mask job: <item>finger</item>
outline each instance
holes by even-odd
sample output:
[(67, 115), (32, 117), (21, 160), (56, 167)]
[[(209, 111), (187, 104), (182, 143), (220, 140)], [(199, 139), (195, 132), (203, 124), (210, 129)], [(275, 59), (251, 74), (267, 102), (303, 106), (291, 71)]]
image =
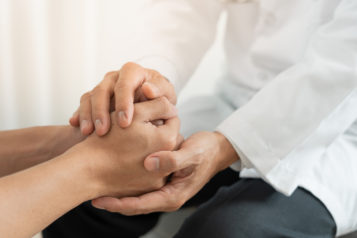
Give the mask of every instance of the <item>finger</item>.
[(184, 138), (182, 134), (178, 134), (176, 141), (176, 145), (174, 149), (174, 151), (180, 150), (179, 149), (184, 141)]
[(175, 172), (200, 163), (196, 160), (198, 152), (200, 154), (200, 149), (182, 148), (177, 151), (162, 151), (154, 153), (150, 155), (146, 158), (144, 162), (144, 166), (148, 171), (157, 172), (161, 172), (170, 173)]
[(79, 109), (77, 109), (77, 110), (69, 120), (70, 125), (76, 127), (78, 127), (80, 125), (79, 120)]
[(162, 212), (167, 212), (177, 210), (183, 203), (179, 205), (178, 200), (180, 200), (181, 195), (177, 195), (177, 190), (171, 185), (169, 184), (160, 190), (154, 192), (148, 193), (138, 197), (128, 197), (119, 199), (106, 197), (95, 199), (92, 201), (92, 205), (98, 208), (105, 209), (112, 212), (117, 212), (125, 215), (129, 215), (148, 214), (148, 213), (161, 211)]
[(175, 142), (176, 144), (177, 135), (179, 134), (180, 128), (180, 122), (181, 124), (180, 118), (176, 116), (170, 119), (168, 119), (164, 121), (164, 125), (160, 126), (157, 127), (160, 129), (165, 129), (163, 130), (162, 130), (158, 133), (165, 133), (162, 135), (172, 133), (175, 137)]
[(80, 124), (81, 132), (83, 135), (88, 135), (92, 133), (94, 129), (94, 128), (92, 120), (92, 116), (91, 101), (91, 96), (90, 92), (86, 92), (81, 98), (79, 112), (79, 120)]
[(158, 77), (156, 78), (150, 79), (145, 82), (142, 86), (142, 91), (146, 98), (150, 99), (154, 99), (159, 97), (162, 96), (166, 97), (172, 104), (176, 104), (177, 99), (174, 87), (166, 78), (162, 77)]
[(167, 98), (163, 97), (159, 97), (159, 98), (153, 100), (140, 103), (138, 103), (134, 105), (137, 118), (138, 119), (142, 121), (153, 121), (159, 119), (169, 119), (175, 117), (177, 114), (177, 109), (174, 105), (169, 102)]
[(115, 96), (112, 96), (110, 100), (110, 106), (109, 111), (111, 114), (111, 112), (115, 111)]
[(143, 84), (148, 77), (147, 71), (138, 65), (134, 63), (126, 63), (120, 71), (120, 75), (118, 80), (115, 86), (114, 90), (116, 101), (116, 112), (118, 116), (118, 122), (121, 127), (128, 127), (131, 123), (134, 111), (134, 105), (133, 107), (135, 91)]
[(112, 72), (107, 74), (102, 82), (100, 83), (92, 90), (91, 95), (92, 115), (92, 119), (94, 123), (97, 134), (101, 136), (105, 134), (109, 131), (110, 125), (110, 114), (109, 116), (111, 98), (114, 93), (114, 87), (119, 75), (119, 72)]
[[(179, 135), (180, 121), (178, 117), (177, 117), (167, 120), (166, 119), (165, 125), (157, 127), (160, 129), (156, 132), (160, 134), (159, 137), (162, 138), (166, 142), (162, 144), (165, 146), (161, 148), (163, 154), (164, 152), (171, 153), (171, 151), (173, 151), (178, 149), (182, 143), (183, 139), (182, 135)], [(153, 172), (157, 172), (161, 171), (160, 166), (160, 158), (156, 156), (160, 153), (154, 153), (148, 158), (144, 160), (144, 167), (149, 171)], [(167, 173), (171, 173), (171, 170), (170, 172)]]
[(143, 94), (142, 89), (142, 87), (140, 87), (136, 90), (134, 98), (134, 103), (143, 102), (148, 101), (147, 97)]

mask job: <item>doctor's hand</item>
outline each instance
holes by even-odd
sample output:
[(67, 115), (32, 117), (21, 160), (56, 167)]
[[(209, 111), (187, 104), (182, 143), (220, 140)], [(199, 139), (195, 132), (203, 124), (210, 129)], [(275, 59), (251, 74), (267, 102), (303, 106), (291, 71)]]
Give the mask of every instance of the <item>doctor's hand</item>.
[(173, 85), (157, 71), (143, 68), (139, 65), (134, 63), (127, 63), (118, 71), (107, 73), (102, 81), (90, 92), (85, 93), (81, 98), (80, 102), (80, 106), (70, 119), (71, 126), (80, 126), (83, 135), (88, 135), (92, 133), (94, 128), (99, 136), (105, 135), (109, 131), (110, 125), (110, 118), (109, 113), (115, 110), (116, 120), (122, 128), (128, 127), (132, 122), (134, 111), (134, 107), (133, 103), (145, 101), (149, 99), (154, 99), (164, 95), (172, 104), (176, 104), (176, 96)]
[(220, 132), (199, 132), (191, 136), (183, 142), (179, 150), (174, 152), (164, 151), (153, 153), (146, 158), (144, 164), (146, 169), (154, 173), (173, 173), (171, 181), (162, 188), (157, 191), (145, 194), (139, 197), (127, 197), (119, 199), (106, 197), (93, 200), (93, 205), (101, 207), (113, 212), (117, 212), (126, 215), (130, 215), (145, 214), (153, 212), (168, 212), (177, 210), (188, 200), (192, 197), (218, 172), (226, 168), (239, 159), (238, 155), (228, 140)]

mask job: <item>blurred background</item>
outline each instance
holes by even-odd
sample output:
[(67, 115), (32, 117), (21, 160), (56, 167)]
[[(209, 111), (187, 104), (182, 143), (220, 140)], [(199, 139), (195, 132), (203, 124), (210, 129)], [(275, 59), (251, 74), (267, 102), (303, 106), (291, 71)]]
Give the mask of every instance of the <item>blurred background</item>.
[[(94, 88), (102, 79), (107, 72), (120, 69), (123, 64), (127, 62), (127, 56), (138, 16), (145, 0), (130, 1), (126, 0), (0, 0), (0, 130), (5, 130), (44, 125), (59, 125), (68, 124), (68, 120), (79, 105), (79, 101), (82, 94)], [(226, 16), (223, 13), (218, 24), (218, 33), (215, 42), (205, 56), (188, 84), (179, 96), (179, 103), (186, 100), (195, 95), (209, 94), (214, 91), (214, 82), (224, 74), (225, 69), (224, 64), (223, 39)], [(195, 210), (188, 209), (171, 214), (167, 214), (161, 217), (159, 225), (144, 238), (172, 237), (179, 228), (185, 217)], [(36, 238), (42, 237), (39, 233)]]
[[(129, 49), (138, 16), (145, 0), (130, 1), (126, 0), (0, 0), (0, 130), (5, 130), (44, 125), (59, 125), (68, 124), (68, 120), (78, 106), (81, 95), (90, 90), (99, 82), (107, 72), (120, 69), (127, 59)], [(223, 39), (226, 17), (224, 12), (217, 25), (218, 31), (215, 42), (206, 54), (190, 81), (179, 96), (179, 104), (195, 95), (210, 94), (214, 91), (214, 82), (225, 74), (225, 57), (223, 49)], [(159, 225), (144, 238), (170, 237), (176, 232), (186, 216), (194, 211), (194, 208), (165, 215), (161, 217)]]
[[(145, 0), (126, 1), (122, 0), (0, 0), (0, 130), (4, 130), (43, 125), (57, 125), (68, 124), (68, 120), (78, 106), (81, 95), (99, 83), (107, 72), (120, 69), (127, 60), (128, 52), (137, 17)], [(214, 81), (222, 75), (224, 70), (223, 34), (225, 22), (225, 15), (223, 14), (218, 24), (219, 30), (215, 43), (207, 53), (188, 85), (180, 95), (179, 102), (189, 99), (192, 95), (213, 93), (214, 87)]]

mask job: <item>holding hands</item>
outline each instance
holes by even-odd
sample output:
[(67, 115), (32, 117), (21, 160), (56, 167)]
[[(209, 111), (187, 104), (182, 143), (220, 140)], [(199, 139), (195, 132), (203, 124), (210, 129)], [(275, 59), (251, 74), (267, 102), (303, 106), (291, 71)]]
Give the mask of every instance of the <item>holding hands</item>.
[(110, 118), (109, 113), (115, 111), (116, 118), (119, 125), (123, 128), (128, 127), (132, 121), (134, 113), (134, 103), (146, 101), (149, 99), (154, 99), (163, 96), (167, 98), (169, 102), (175, 105), (177, 98), (172, 84), (165, 78), (155, 70), (145, 69), (134, 63), (127, 63), (118, 71), (107, 73), (102, 81), (90, 92), (85, 93), (82, 97), (80, 106), (69, 121), (72, 126), (80, 126), (83, 135), (90, 135), (95, 128), (98, 135), (101, 136), (107, 133), (110, 127)]
[(173, 173), (172, 180), (163, 187), (156, 191), (151, 192), (138, 197), (128, 197), (119, 199), (107, 197), (93, 200), (92, 204), (96, 207), (104, 208), (109, 211), (116, 212), (126, 215), (133, 215), (144, 214), (161, 211), (168, 212), (178, 210), (183, 204), (197, 193), (215, 174), (229, 166), (237, 160), (238, 156), (230, 144), (224, 136), (217, 132), (213, 133), (209, 132), (200, 132), (194, 134), (183, 142), (178, 151), (171, 152), (167, 151), (162, 151), (151, 154), (146, 158), (144, 163), (147, 170), (152, 171), (152, 164), (158, 164), (157, 170), (151, 174)]
[[(106, 196), (120, 197), (141, 195), (148, 192), (156, 190), (164, 186), (170, 172), (151, 173), (145, 170), (143, 165), (145, 157), (149, 154), (159, 150), (168, 151), (175, 150), (183, 140), (182, 136), (178, 134), (180, 126), (180, 119), (176, 116), (177, 110), (177, 109), (164, 97), (134, 105), (134, 115), (130, 127), (123, 129), (115, 123), (115, 113), (111, 113), (111, 118), (112, 124), (110, 130), (105, 136), (99, 137), (96, 133), (92, 133), (83, 143), (79, 144), (68, 152), (81, 154), (88, 166), (92, 179), (96, 183), (97, 193), (95, 197)], [(163, 125), (157, 126), (149, 122), (158, 119), (165, 119), (172, 118), (165, 121)]]
[[(0, 216), (0, 237), (31, 237), (47, 226), (62, 215), (85, 201), (104, 196), (111, 196), (119, 198), (130, 196), (139, 196), (145, 193), (158, 190), (166, 184), (169, 172), (152, 173), (144, 169), (144, 160), (148, 155), (157, 151), (171, 151), (177, 149), (183, 138), (179, 134), (180, 122), (177, 116), (177, 110), (164, 96), (153, 100), (134, 105), (134, 113), (132, 119), (131, 126), (123, 129), (116, 122), (115, 112), (111, 114), (111, 126), (109, 131), (105, 136), (99, 137), (95, 131), (83, 141), (84, 137), (77, 128), (65, 126), (61, 127), (48, 127), (30, 128), (13, 131), (7, 131), (0, 133), (0, 139), (3, 151), (0, 155), (0, 165), (4, 166), (0, 172), (0, 207), (2, 212)], [(164, 119), (158, 126), (150, 122), (159, 119)], [(64, 153), (69, 147), (73, 147)], [(11, 166), (15, 162), (16, 166)]]
[[(95, 128), (96, 132), (95, 138), (107, 134), (106, 142), (93, 144), (99, 151), (107, 145), (121, 141), (127, 144), (125, 152), (126, 156), (121, 159), (116, 166), (123, 166), (123, 169), (127, 168), (126, 175), (132, 179), (122, 180), (108, 180), (112, 185), (112, 193), (102, 194), (100, 198), (93, 200), (93, 206), (111, 211), (129, 215), (134, 215), (162, 211), (173, 211), (178, 209), (189, 199), (193, 196), (218, 172), (226, 168), (239, 159), (237, 153), (225, 136), (218, 132), (200, 132), (193, 135), (183, 142), (182, 136), (177, 136), (179, 130), (170, 129), (170, 125), (174, 125), (178, 119), (173, 118), (176, 114), (166, 113), (160, 117), (156, 107), (160, 107), (159, 102), (168, 101), (162, 105), (176, 102), (176, 96), (173, 85), (157, 72), (153, 70), (145, 69), (134, 63), (126, 63), (120, 71), (108, 73), (103, 80), (94, 90), (83, 95), (81, 99), (81, 105), (70, 120), (72, 126), (81, 126), (81, 130), (84, 135), (89, 135)], [(170, 146), (158, 145), (166, 140), (151, 137), (151, 133), (162, 126), (155, 127), (156, 119), (171, 119), (165, 122), (167, 130), (176, 132), (175, 143), (171, 141)], [(141, 130), (139, 134), (135, 135), (131, 131), (139, 127), (137, 118), (145, 117), (145, 123), (149, 123), (150, 127)], [(146, 158), (137, 160), (136, 167), (128, 165), (130, 158)], [(113, 135), (115, 130), (121, 130), (126, 135)], [(115, 191), (118, 187), (126, 187), (127, 191), (123, 192)], [(172, 173), (172, 179), (169, 183), (165, 183), (167, 176)], [(147, 141), (142, 145), (138, 146), (134, 141)], [(135, 179), (148, 176), (153, 179)], [(149, 136), (153, 139), (151, 143), (147, 143)], [(110, 111), (112, 122), (111, 126), (109, 116)], [(157, 115), (153, 117), (147, 116), (153, 114)], [(148, 186), (151, 180), (153, 186)], [(116, 136), (122, 137), (116, 140)], [(149, 99), (154, 101), (145, 102)], [(102, 149), (104, 154), (106, 150)]]

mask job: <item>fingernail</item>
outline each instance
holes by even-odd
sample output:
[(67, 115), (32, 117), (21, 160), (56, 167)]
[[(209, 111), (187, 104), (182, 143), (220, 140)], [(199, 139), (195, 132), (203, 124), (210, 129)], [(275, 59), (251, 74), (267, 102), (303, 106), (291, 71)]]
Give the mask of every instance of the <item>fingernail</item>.
[(101, 128), (103, 125), (101, 120), (99, 119), (98, 118), (95, 122), (95, 127), (97, 130), (101, 129)]
[(94, 205), (92, 203), (92, 206), (98, 209), (105, 210), (105, 208), (100, 206)]
[(150, 86), (151, 89), (154, 94), (158, 94), (159, 93), (159, 89), (158, 88), (155, 84), (147, 82), (146, 84)]
[(127, 119), (126, 115), (124, 111), (120, 111), (118, 114), (119, 121), (125, 122)]
[(83, 131), (87, 128), (89, 124), (87, 120), (82, 120), (81, 125), (81, 131), (83, 134)]
[(157, 157), (151, 157), (149, 158), (149, 162), (147, 162), (146, 170), (147, 169), (149, 171), (154, 172), (159, 170), (159, 158)]
[(178, 110), (175, 105), (172, 105), (174, 113), (177, 114), (178, 112)]

